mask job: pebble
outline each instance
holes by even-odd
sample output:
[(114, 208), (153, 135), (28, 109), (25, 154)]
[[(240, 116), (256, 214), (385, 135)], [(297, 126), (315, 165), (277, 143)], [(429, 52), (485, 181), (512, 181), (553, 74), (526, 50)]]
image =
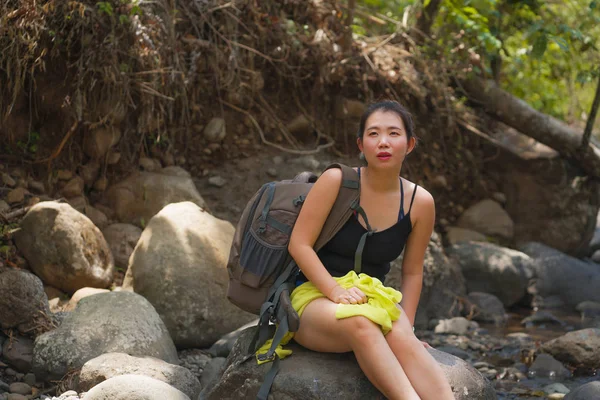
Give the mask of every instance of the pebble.
[(226, 185), (227, 183), (227, 181), (223, 178), (219, 176), (212, 176), (214, 177), (210, 177), (208, 181), (209, 185), (214, 186), (220, 188)]
[(16, 371), (11, 368), (7, 368), (5, 371), (5, 374), (9, 376), (14, 376), (18, 373)]
[(563, 393), (554, 393), (547, 396), (547, 398), (549, 400), (558, 400), (562, 399), (567, 395)]
[(277, 165), (282, 164), (284, 161), (283, 157), (279, 156), (275, 156), (274, 158), (273, 156), (273, 163)]
[(10, 385), (10, 389), (9, 389), (11, 393), (15, 393), (24, 395), (28, 395), (32, 393), (32, 389), (31, 386), (25, 383), (21, 382), (15, 382), (11, 384)]
[(4, 381), (0, 380), (0, 390), (3, 391), (8, 391), (10, 390), (10, 386), (6, 383)]
[(268, 173), (266, 174), (272, 177), (277, 177), (278, 173), (276, 169), (274, 168), (269, 168), (266, 172)]
[(7, 400), (29, 400), (28, 397), (25, 396), (20, 394), (12, 393), (7, 395)]
[(14, 189), (9, 192), (6, 197), (6, 201), (10, 204), (13, 204), (23, 202), (25, 195), (27, 192), (24, 188), (20, 187), (15, 189)]
[(31, 386), (34, 386), (36, 382), (36, 377), (33, 373), (29, 373), (24, 376), (23, 381), (24, 382)]
[(10, 175), (6, 173), (2, 173), (1, 178), (3, 184), (11, 188), (16, 186), (16, 182)]
[(542, 390), (546, 393), (549, 394), (554, 394), (556, 393), (565, 395), (566, 394), (570, 392), (570, 389), (568, 388), (564, 385), (560, 383), (554, 383), (544, 387)]

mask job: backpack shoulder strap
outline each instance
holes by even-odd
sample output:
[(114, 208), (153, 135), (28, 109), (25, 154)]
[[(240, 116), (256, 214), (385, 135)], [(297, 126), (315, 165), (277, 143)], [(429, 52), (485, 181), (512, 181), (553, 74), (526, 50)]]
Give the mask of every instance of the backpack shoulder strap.
[(328, 217), (314, 246), (315, 251), (320, 250), (341, 228), (346, 222), (353, 212), (353, 208), (358, 202), (360, 191), (360, 182), (358, 174), (353, 168), (340, 163), (335, 163), (328, 166), (325, 170), (333, 168), (339, 168), (342, 172), (342, 180), (338, 194), (333, 206)]

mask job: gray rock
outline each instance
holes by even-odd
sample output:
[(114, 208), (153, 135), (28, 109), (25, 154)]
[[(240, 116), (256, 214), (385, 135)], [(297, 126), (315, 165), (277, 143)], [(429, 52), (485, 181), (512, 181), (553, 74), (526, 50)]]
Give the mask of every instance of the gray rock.
[(594, 381), (580, 386), (568, 393), (564, 398), (564, 400), (593, 400), (600, 399), (600, 381)]
[(214, 386), (218, 381), (222, 375), (224, 371), (227, 360), (225, 357), (217, 357), (212, 359), (205, 367), (203, 371), (202, 376), (200, 381), (202, 388), (208, 388)]
[(135, 225), (118, 223), (117, 224), (113, 224), (103, 229), (102, 232), (112, 252), (114, 258), (115, 266), (127, 270), (129, 259), (143, 231)]
[(456, 317), (450, 319), (440, 320), (434, 329), (435, 333), (440, 333), (461, 335), (465, 335), (470, 329), (474, 329), (478, 327), (477, 323), (470, 321), (463, 317)]
[(212, 118), (209, 122), (204, 129), (204, 137), (210, 142), (218, 142), (222, 141), (225, 137), (227, 132), (226, 131), (226, 126), (224, 118)]
[(541, 348), (541, 350), (550, 354), (560, 361), (570, 364), (576, 367), (589, 368), (597, 368), (600, 364), (600, 329), (596, 328), (585, 329), (571, 332), (545, 343)]
[(473, 242), (471, 241), (480, 242), (487, 242), (487, 237), (481, 233), (471, 230), (463, 228), (455, 227), (448, 227), (447, 229), (446, 236), (449, 244), (456, 244), (464, 242)]
[(152, 356), (173, 364), (178, 364), (176, 349), (164, 324), (150, 303), (140, 295), (127, 292), (114, 292), (110, 293), (98, 294), (82, 299), (75, 310), (67, 316), (57, 329), (37, 337), (34, 348), (33, 371), (39, 378), (61, 378), (68, 370), (80, 368), (89, 360), (106, 353), (115, 352), (125, 352), (134, 356)]
[(457, 222), (457, 226), (463, 228), (472, 230), (487, 235), (499, 237), (508, 240), (512, 240), (514, 233), (514, 224), (508, 213), (496, 201), (489, 199), (485, 199), (474, 205), (468, 209), (462, 214)]
[(137, 226), (144, 227), (156, 213), (168, 204), (189, 201), (194, 203), (200, 207), (205, 207), (205, 201), (198, 192), (190, 175), (181, 168), (175, 166), (162, 169), (159, 173), (141, 172), (135, 173), (123, 181), (112, 186), (107, 190), (103, 199), (103, 203), (115, 210), (116, 217), (120, 222), (133, 224)]
[(254, 319), (256, 320), (251, 321), (232, 332), (225, 335), (215, 342), (207, 351), (214, 357), (227, 357), (233, 348), (235, 343), (244, 330), (250, 327), (258, 325), (258, 319)]
[[(32, 366), (32, 361), (34, 344), (32, 340), (26, 337), (18, 336), (13, 339), (5, 341), (3, 348), (3, 358), (12, 366), (21, 372), (26, 373), (30, 371)], [(8, 369), (4, 372), (8, 374)]]
[(561, 379), (566, 378), (572, 376), (569, 370), (565, 368), (563, 364), (550, 355), (541, 353), (537, 356), (534, 362), (529, 369), (529, 376), (533, 378), (534, 377), (549, 378)]
[(192, 399), (196, 399), (201, 391), (200, 381), (187, 369), (176, 365), (170, 364), (162, 360), (150, 357), (132, 357), (126, 354), (120, 353), (107, 353), (86, 362), (80, 372), (78, 388), (79, 391), (87, 391), (98, 384), (113, 377), (121, 375), (141, 375), (162, 381), (178, 389)]
[(570, 392), (570, 391), (571, 390), (561, 383), (555, 383), (547, 385), (542, 389), (546, 394), (550, 394), (557, 393), (566, 394)]
[(21, 394), (24, 395), (28, 395), (32, 394), (32, 390), (31, 386), (25, 383), (21, 382), (15, 382), (11, 384), (10, 385), (9, 389), (11, 393)]
[(67, 204), (50, 201), (39, 203), (32, 207), (21, 222), (21, 228), (15, 235), (15, 240), (18, 248), (23, 254), (29, 263), (34, 273), (41, 278), (43, 282), (59, 289), (72, 293), (81, 287), (106, 287), (112, 282), (114, 269), (112, 254), (100, 230), (85, 216), (77, 211)]
[(129, 267), (123, 283), (123, 288), (140, 294), (150, 301), (157, 310), (168, 329), (176, 345), (180, 348), (201, 348), (210, 346), (223, 335), (256, 318), (256, 316), (242, 311), (227, 300), (226, 294), (229, 278), (226, 266), (234, 232), (233, 226), (228, 222), (216, 218), (189, 201), (168, 205), (151, 220), (142, 235), (130, 259)]
[(212, 176), (214, 177), (210, 177), (208, 180), (209, 185), (220, 188), (226, 185), (227, 183), (227, 181), (223, 178), (220, 176)]
[[(459, 348), (455, 346), (447, 345), (444, 346), (436, 347), (436, 350), (444, 352), (450, 354), (463, 360), (466, 360), (470, 358), (470, 354), (466, 351)], [(473, 367), (479, 369), (474, 363)]]
[(14, 393), (10, 393), (6, 398), (8, 400), (29, 400), (29, 398), (23, 395)]
[(586, 300), (600, 302), (600, 268), (596, 265), (584, 262), (539, 243), (531, 242), (519, 248), (535, 260), (535, 284), (533, 290), (542, 297), (557, 295), (568, 305), (573, 307)]
[(0, 391), (4, 391), (5, 392), (10, 390), (10, 386), (6, 383), (4, 381), (0, 380)]
[(162, 381), (145, 376), (139, 375), (121, 375), (109, 379), (96, 386), (86, 393), (85, 400), (182, 400), (190, 400), (190, 398), (182, 392)]
[[(424, 260), (424, 267), (423, 286), (414, 326), (418, 328), (427, 328), (430, 319), (443, 319), (461, 315), (458, 307), (453, 306), (458, 299), (467, 295), (464, 279), (457, 262), (448, 258), (444, 251), (439, 235), (434, 232), (427, 247)], [(400, 290), (402, 282), (402, 270), (403, 254), (398, 259), (392, 262), (390, 271), (386, 277), (386, 285)]]
[[(314, 352), (307, 350), (296, 344), (290, 344), (289, 348), (294, 353), (280, 364), (281, 368), (273, 385), (270, 396), (273, 400), (288, 399), (327, 399), (331, 400), (342, 399), (379, 399), (383, 398), (362, 372), (352, 353), (337, 354)], [(248, 329), (240, 337), (227, 361), (225, 371), (217, 385), (202, 392), (200, 398), (208, 400), (223, 400), (255, 397), (267, 371), (271, 368), (270, 364), (258, 365), (254, 362), (238, 363), (244, 356), (253, 335), (253, 329)], [(453, 388), (456, 400), (489, 400), (497, 398), (492, 386), (478, 371), (459, 358), (432, 349), (430, 351), (442, 368)]]
[(523, 319), (521, 322), (521, 324), (529, 328), (535, 325), (539, 325), (547, 323), (563, 326), (567, 325), (561, 320), (548, 311), (543, 310), (539, 310), (532, 315)]
[(523, 253), (489, 243), (472, 242), (453, 245), (447, 249), (449, 254), (460, 266), (467, 283), (468, 292), (483, 292), (492, 294), (498, 297), (502, 302), (507, 307), (515, 304), (525, 296), (529, 282), (533, 275), (533, 261), (530, 257)]
[(29, 373), (24, 376), (23, 381), (24, 382), (29, 385), (31, 386), (35, 386), (36, 382), (36, 378), (34, 374), (33, 373)]
[(22, 332), (30, 331), (45, 321), (50, 321), (50, 311), (48, 302), (42, 282), (37, 276), (23, 270), (8, 270), (0, 274), (0, 314), (0, 326), (4, 329), (17, 328)]
[(476, 307), (474, 316), (472, 320), (484, 322), (492, 322), (498, 325), (502, 324), (507, 320), (503, 303), (495, 296), (489, 293), (477, 292), (470, 292), (467, 298)]

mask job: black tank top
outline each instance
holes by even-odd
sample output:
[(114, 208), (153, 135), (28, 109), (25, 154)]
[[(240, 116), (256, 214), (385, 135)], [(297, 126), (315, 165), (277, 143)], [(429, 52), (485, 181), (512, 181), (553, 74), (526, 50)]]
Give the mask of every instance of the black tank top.
[[(408, 211), (405, 215), (403, 206), (404, 202), (404, 194), (402, 180), (400, 178), (401, 194), (401, 204), (398, 221), (393, 226), (381, 231), (377, 231), (367, 238), (363, 252), (362, 265), (362, 272), (383, 282), (390, 269), (390, 263), (396, 259), (402, 252), (412, 228), (410, 213), (418, 185), (415, 185)], [(349, 271), (353, 270), (355, 253), (361, 236), (368, 230), (360, 224), (357, 215), (353, 215), (338, 232), (317, 254), (327, 270), (334, 277), (340, 277), (346, 275)], [(297, 280), (297, 284), (305, 283), (308, 279), (300, 272)]]

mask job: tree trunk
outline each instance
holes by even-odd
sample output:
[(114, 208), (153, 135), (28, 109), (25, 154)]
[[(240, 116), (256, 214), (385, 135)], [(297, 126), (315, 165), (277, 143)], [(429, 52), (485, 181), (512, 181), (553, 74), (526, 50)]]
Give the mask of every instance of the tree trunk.
[(593, 145), (589, 145), (581, 151), (582, 133), (570, 127), (563, 122), (550, 116), (537, 111), (522, 100), (501, 89), (491, 80), (485, 81), (478, 78), (472, 78), (461, 81), (461, 85), (472, 101), (478, 102), (488, 114), (528, 136), (556, 150), (563, 156), (572, 160), (589, 175), (595, 178), (600, 178), (600, 150)]
[(600, 103), (600, 77), (598, 80), (597, 87), (595, 95), (589, 116), (587, 120), (585, 128), (581, 145), (581, 151), (588, 147), (590, 138), (592, 133), (594, 124)]
[(432, 25), (435, 20), (441, 4), (441, 0), (431, 0), (427, 6), (423, 8), (423, 9), (417, 20), (415, 25), (416, 31), (413, 36), (417, 42), (422, 43), (424, 38), (430, 35)]

